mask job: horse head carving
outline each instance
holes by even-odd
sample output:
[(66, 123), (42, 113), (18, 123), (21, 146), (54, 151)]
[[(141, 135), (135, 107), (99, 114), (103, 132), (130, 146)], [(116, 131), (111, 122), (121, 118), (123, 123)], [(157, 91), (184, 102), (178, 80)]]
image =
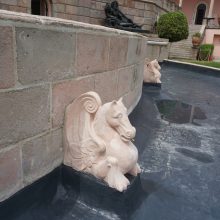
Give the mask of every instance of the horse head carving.
[(138, 153), (136, 148), (131, 141), (135, 136), (136, 129), (131, 125), (127, 115), (127, 110), (121, 99), (107, 103), (102, 105), (101, 100), (98, 94), (94, 92), (89, 92), (82, 95), (72, 102), (66, 109), (64, 127), (64, 164), (77, 170), (92, 174), (98, 178), (103, 180), (111, 187), (121, 191), (125, 190), (129, 184), (129, 180), (123, 174), (129, 173), (136, 176), (140, 172), (140, 168), (137, 163), (138, 157)]
[(149, 83), (161, 83), (160, 77), (161, 79), (161, 74), (160, 72), (161, 68), (157, 60), (156, 59), (150, 62), (147, 60), (145, 61), (144, 74), (144, 82)]

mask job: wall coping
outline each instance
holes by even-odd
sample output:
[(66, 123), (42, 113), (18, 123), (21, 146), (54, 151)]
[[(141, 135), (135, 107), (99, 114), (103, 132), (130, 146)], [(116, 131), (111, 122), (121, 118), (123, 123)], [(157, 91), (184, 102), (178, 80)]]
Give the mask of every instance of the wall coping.
[(218, 68), (206, 66), (198, 64), (190, 63), (182, 61), (180, 61), (169, 59), (165, 59), (165, 61), (172, 63), (183, 64), (189, 66), (199, 67), (203, 69), (215, 70), (216, 71), (220, 72), (220, 69)]
[(148, 40), (147, 43), (149, 45), (153, 45), (166, 46), (170, 43), (169, 42), (157, 41), (152, 40)]

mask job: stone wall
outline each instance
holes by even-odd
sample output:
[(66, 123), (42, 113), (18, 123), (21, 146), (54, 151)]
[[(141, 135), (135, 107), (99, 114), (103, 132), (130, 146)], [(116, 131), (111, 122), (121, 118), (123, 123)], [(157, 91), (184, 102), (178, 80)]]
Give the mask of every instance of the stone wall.
[[(52, 0), (52, 13), (54, 17), (62, 18), (94, 24), (103, 25), (103, 21), (105, 17), (104, 8), (107, 2), (111, 2), (111, 0)], [(174, 11), (178, 9), (177, 5), (173, 1), (169, 0), (118, 0), (121, 10), (131, 19), (138, 24), (143, 25), (143, 29), (147, 30), (152, 31), (153, 27), (158, 15), (164, 13), (168, 11)], [(31, 13), (31, 7), (30, 0), (12, 0), (8, 1), (4, 0), (0, 0), (0, 9), (10, 10), (20, 12), (24, 12)]]
[(62, 131), (64, 112), (66, 106), (82, 93), (92, 90), (98, 92), (104, 103), (123, 96), (125, 103), (130, 112), (137, 103), (140, 97), (142, 88), (144, 60), (146, 56), (146, 44), (147, 38), (137, 34), (97, 26), (59, 19), (19, 14), (20, 13), (0, 11), (0, 123), (0, 201), (5, 199), (22, 188), (43, 176), (61, 164), (63, 159), (62, 146)]
[(14, 11), (16, 12), (31, 13), (31, 0), (0, 0), (0, 9), (5, 10)]
[(170, 48), (170, 44), (168, 40), (169, 39), (160, 38), (159, 39), (157, 35), (150, 35), (148, 36), (147, 47), (147, 57), (149, 60), (153, 60), (156, 59), (161, 62), (163, 62), (163, 60), (168, 59), (169, 52)]

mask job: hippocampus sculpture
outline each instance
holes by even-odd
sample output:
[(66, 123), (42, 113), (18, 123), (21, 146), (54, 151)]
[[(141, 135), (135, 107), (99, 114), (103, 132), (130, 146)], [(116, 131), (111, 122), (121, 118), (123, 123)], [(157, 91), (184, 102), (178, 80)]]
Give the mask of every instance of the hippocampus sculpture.
[(64, 164), (78, 171), (89, 173), (100, 179), (104, 180), (109, 186), (119, 191), (126, 190), (130, 182), (124, 175), (128, 173), (135, 176), (141, 172), (140, 168), (137, 162), (138, 158), (138, 153), (137, 149), (131, 141), (135, 137), (136, 129), (131, 125), (127, 115), (127, 110), (121, 99), (107, 103), (102, 105), (101, 100), (98, 94), (94, 92), (88, 92), (80, 96), (67, 106), (65, 114), (64, 131)]
[(161, 82), (160, 77), (161, 79), (161, 74), (160, 72), (161, 68), (156, 58), (155, 60), (149, 62), (146, 58), (145, 62), (144, 69), (144, 82), (147, 83), (156, 83), (160, 84)]

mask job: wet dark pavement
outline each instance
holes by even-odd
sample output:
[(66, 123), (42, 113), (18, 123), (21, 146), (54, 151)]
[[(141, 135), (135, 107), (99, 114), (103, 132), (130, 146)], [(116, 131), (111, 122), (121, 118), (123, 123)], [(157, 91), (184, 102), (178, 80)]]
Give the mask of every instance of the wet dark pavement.
[[(87, 176), (80, 176), (76, 173), (72, 175), (70, 171), (64, 167), (56, 170), (46, 177), (4, 203), (0, 204), (0, 219), (8, 220), (12, 219), (21, 220), (41, 220), (100, 219), (163, 220), (220, 220), (220, 78), (206, 74), (200, 74), (201, 69), (190, 69), (164, 62), (162, 66), (162, 88), (144, 86), (141, 100), (130, 116), (130, 120), (137, 130), (135, 143), (139, 150), (139, 162), (142, 169), (141, 175), (133, 181), (127, 192), (120, 193), (110, 189), (100, 182)], [(157, 103), (162, 103), (162, 112), (158, 110)], [(183, 113), (176, 118), (174, 113), (182, 111), (184, 107)], [(166, 103), (171, 103), (172, 111), (168, 108)], [(167, 116), (172, 115), (171, 119)]]
[[(139, 209), (132, 217), (132, 219), (172, 220), (183, 220), (187, 219), (194, 220), (215, 220), (220, 219), (220, 118), (220, 78), (211, 76), (177, 66), (165, 64), (162, 67), (162, 89), (160, 93), (156, 89), (144, 88), (144, 92), (139, 106), (131, 116), (132, 120), (137, 128), (137, 146), (141, 146), (140, 155), (140, 163), (143, 170), (141, 178), (151, 180), (165, 189), (166, 193), (161, 192), (161, 187), (147, 198)], [(193, 123), (177, 124), (161, 119), (161, 116), (154, 103), (160, 100), (176, 100), (200, 108), (205, 114), (206, 118), (198, 119), (194, 119)], [(145, 118), (138, 121), (134, 117), (145, 114)], [(145, 136), (146, 140), (142, 140), (139, 136)], [(143, 126), (142, 120), (146, 122)]]

